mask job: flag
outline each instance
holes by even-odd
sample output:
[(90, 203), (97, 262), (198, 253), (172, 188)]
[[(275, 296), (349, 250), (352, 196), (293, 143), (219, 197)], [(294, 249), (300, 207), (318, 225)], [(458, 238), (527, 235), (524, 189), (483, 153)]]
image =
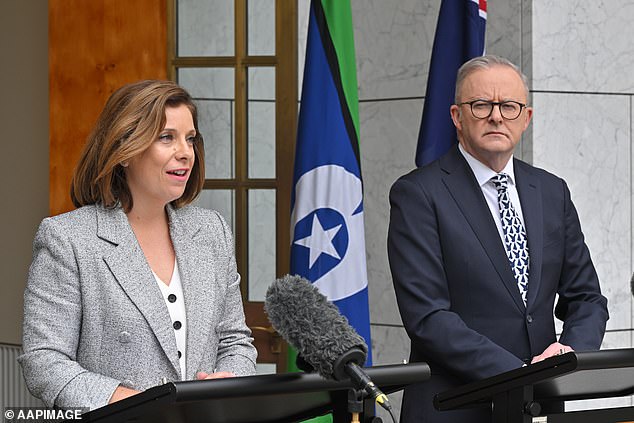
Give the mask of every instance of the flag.
[(442, 0), (434, 41), (428, 78), (424, 106), (418, 140), (415, 163), (420, 167), (440, 157), (456, 142), (456, 131), (450, 116), (450, 106), (454, 103), (455, 87), (457, 72), (460, 66), (471, 58), (483, 55), (485, 48), (485, 35), (487, 11), (487, 0)]
[[(331, 301), (335, 304), (351, 325), (365, 340), (369, 349), (371, 345), (370, 334), (367, 274), (365, 256), (363, 193), (360, 168), (358, 98), (351, 8), (349, 0), (312, 0), (309, 18), (305, 65), (298, 127), (291, 207), (291, 256), (290, 273), (299, 275), (309, 280)], [(365, 365), (371, 365), (371, 351)]]

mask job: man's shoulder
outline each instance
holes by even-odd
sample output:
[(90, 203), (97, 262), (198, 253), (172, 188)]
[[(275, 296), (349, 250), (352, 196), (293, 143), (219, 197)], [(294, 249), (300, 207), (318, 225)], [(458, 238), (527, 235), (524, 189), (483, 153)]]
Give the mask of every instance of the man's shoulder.
[(465, 173), (464, 171), (468, 165), (459, 152), (457, 147), (451, 149), (443, 155), (428, 164), (414, 169), (400, 177), (396, 182), (402, 181), (406, 181), (418, 183), (425, 185), (431, 184), (433, 186), (447, 175), (454, 173), (461, 175)]
[(410, 183), (418, 185), (423, 185), (434, 184), (439, 181), (442, 175), (438, 160), (427, 165), (413, 169), (397, 178), (393, 185), (405, 184)]
[(531, 176), (537, 178), (542, 182), (560, 184), (563, 182), (563, 179), (557, 175), (549, 171), (539, 167), (530, 164), (526, 162), (516, 158), (514, 160), (514, 165), (516, 173), (522, 173), (522, 172)]

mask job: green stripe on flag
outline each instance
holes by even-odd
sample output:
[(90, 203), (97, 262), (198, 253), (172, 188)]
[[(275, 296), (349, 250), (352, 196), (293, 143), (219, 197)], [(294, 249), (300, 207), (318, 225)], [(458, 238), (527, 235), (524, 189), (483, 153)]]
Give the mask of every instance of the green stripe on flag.
[(344, 92), (346, 100), (355, 129), (358, 143), (360, 139), (359, 132), (359, 122), (358, 99), (356, 69), (354, 39), (351, 8), (349, 0), (321, 0), (329, 31), (336, 53)]

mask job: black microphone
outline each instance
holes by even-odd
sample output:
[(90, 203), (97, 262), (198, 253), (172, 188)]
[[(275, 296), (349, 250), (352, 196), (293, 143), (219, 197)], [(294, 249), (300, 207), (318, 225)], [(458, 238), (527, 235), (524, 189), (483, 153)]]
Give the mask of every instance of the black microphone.
[(266, 292), (264, 308), (272, 325), (282, 337), (294, 347), (302, 358), (322, 376), (328, 379), (342, 380), (350, 378), (357, 389), (363, 390), (380, 405), (389, 410), (391, 407), (386, 396), (374, 384), (360, 366), (365, 362), (368, 349), (364, 340), (349, 324), (346, 318), (340, 314), (337, 308), (307, 280), (298, 276), (286, 275), (273, 283)]

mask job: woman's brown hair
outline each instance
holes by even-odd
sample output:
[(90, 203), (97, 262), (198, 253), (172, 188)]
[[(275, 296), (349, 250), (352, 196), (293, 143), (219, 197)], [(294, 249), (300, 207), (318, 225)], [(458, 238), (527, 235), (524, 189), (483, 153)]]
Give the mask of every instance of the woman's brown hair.
[(196, 139), (194, 144), (195, 160), (183, 195), (171, 203), (177, 208), (187, 205), (195, 199), (202, 189), (205, 177), (204, 166), (204, 149), (203, 140), (198, 128), (197, 109), (189, 93), (172, 81), (145, 80), (126, 85), (118, 89), (111, 95), (103, 109), (88, 139), (72, 178), (70, 192), (73, 203), (76, 207), (92, 204), (100, 204), (109, 209), (120, 205), (126, 212), (132, 210), (133, 200), (127, 184), (123, 164), (142, 153), (156, 140), (166, 124), (165, 107), (176, 107), (184, 104), (191, 112), (196, 132)]

